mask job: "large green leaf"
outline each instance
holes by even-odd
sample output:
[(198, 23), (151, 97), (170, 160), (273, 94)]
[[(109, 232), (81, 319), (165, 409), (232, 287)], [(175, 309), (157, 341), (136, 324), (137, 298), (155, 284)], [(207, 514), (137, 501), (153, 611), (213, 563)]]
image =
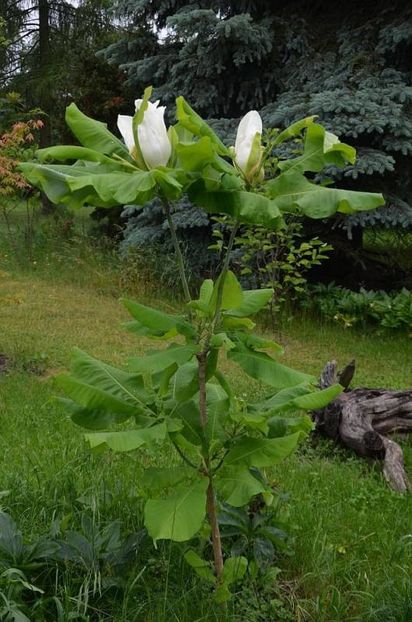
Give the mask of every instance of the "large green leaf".
[(116, 154), (127, 160), (133, 161), (126, 146), (114, 135), (107, 129), (107, 125), (101, 122), (95, 120), (85, 115), (77, 108), (76, 104), (72, 103), (66, 109), (65, 119), (72, 132), (83, 146), (97, 151), (107, 155)]
[(120, 166), (120, 163), (95, 150), (79, 146), (71, 145), (62, 145), (58, 146), (54, 146), (37, 150), (36, 152), (36, 156), (42, 163), (54, 160), (62, 161), (71, 160), (79, 160), (109, 164)]
[(235, 466), (225, 466), (219, 472), (216, 480), (216, 484), (220, 497), (227, 503), (236, 507), (241, 507), (247, 504), (252, 497), (258, 494), (266, 491), (266, 487), (259, 480), (254, 477), (248, 468)]
[(241, 223), (254, 224), (260, 224), (272, 229), (276, 229), (280, 227), (283, 221), (278, 206), (276, 202), (260, 194), (244, 191), (223, 191), (211, 192), (207, 190), (203, 182), (200, 180), (190, 186), (188, 190), (188, 195), (192, 202), (211, 213), (222, 213), (230, 215)]
[(98, 207), (109, 207), (128, 203), (143, 204), (153, 197), (156, 191), (156, 180), (153, 172), (141, 171), (134, 169), (130, 172), (114, 163), (109, 165), (99, 163), (86, 166), (80, 165), (44, 165), (33, 163), (24, 163), (19, 166), (29, 182), (44, 191), (53, 203), (69, 205), (76, 208), (87, 204)]
[(307, 129), (304, 144), (304, 150), (302, 155), (295, 158), (279, 162), (278, 166), (281, 171), (293, 171), (302, 173), (306, 171), (315, 172), (321, 172), (327, 165), (332, 165), (343, 168), (348, 162), (354, 164), (356, 157), (356, 150), (352, 147), (344, 143), (341, 143), (337, 137), (329, 133), (320, 124), (310, 124)]
[(117, 205), (129, 203), (144, 204), (154, 196), (156, 186), (156, 182), (151, 172), (134, 170), (132, 173), (124, 172), (110, 172), (110, 170), (104, 170), (100, 167), (85, 167), (85, 172), (81, 177), (77, 176), (73, 178), (68, 175), (67, 184), (70, 190), (74, 192), (89, 188), (94, 190), (101, 200), (107, 202)]
[(74, 208), (79, 208), (86, 204), (92, 205), (96, 207), (110, 207), (117, 204), (111, 201), (104, 201), (97, 193), (93, 187), (85, 187), (78, 191), (72, 191), (68, 182), (75, 176), (89, 174), (83, 167), (79, 167), (63, 165), (44, 165), (33, 163), (22, 163), (18, 166), (30, 184), (37, 187), (42, 190), (53, 203), (58, 204), (64, 204)]
[(248, 317), (255, 314), (266, 306), (272, 298), (274, 291), (271, 287), (266, 289), (252, 290), (247, 290), (243, 291), (243, 298), (240, 305), (231, 309), (227, 314), (236, 317)]
[(168, 169), (163, 169), (158, 167), (149, 172), (158, 185), (163, 195), (168, 199), (174, 201), (181, 197), (183, 190), (183, 184), (187, 181), (182, 172), (183, 171), (177, 169), (172, 172)]
[(216, 582), (216, 578), (213, 572), (211, 567), (211, 563), (203, 559), (192, 549), (190, 549), (184, 554), (184, 558), (187, 563), (194, 569), (195, 573), (203, 579), (213, 584), (217, 583)]
[(155, 337), (162, 337), (169, 338), (175, 336), (179, 333), (188, 337), (195, 337), (195, 330), (193, 326), (179, 316), (174, 316), (141, 304), (128, 299), (122, 299), (123, 304), (135, 320), (130, 326), (131, 330), (138, 333), (140, 329), (142, 334), (146, 334)]
[(270, 339), (264, 338), (257, 335), (244, 332), (237, 331), (230, 334), (231, 339), (239, 342), (248, 348), (253, 350), (258, 349), (264, 349), (262, 350), (269, 349), (281, 354), (283, 350), (282, 346)]
[(123, 422), (133, 415), (148, 415), (152, 414), (144, 405), (153, 400), (144, 387), (142, 377), (135, 374), (130, 374), (96, 359), (76, 348), (72, 358), (72, 368), (73, 376), (61, 376), (56, 378), (56, 383), (74, 401), (66, 400), (67, 405), (71, 411), (72, 420), (78, 425), (91, 429), (101, 429), (107, 427), (111, 424)]
[(234, 556), (227, 559), (225, 561), (222, 574), (222, 579), (223, 583), (230, 585), (233, 583), (238, 581), (243, 578), (246, 572), (247, 568), (247, 559), (243, 557)]
[(193, 471), (189, 467), (183, 466), (175, 466), (177, 467), (160, 468), (150, 467), (145, 470), (141, 479), (141, 484), (144, 489), (146, 489), (149, 496), (153, 496), (157, 493), (162, 492), (167, 489), (172, 489), (179, 484), (193, 476)]
[[(220, 306), (221, 310), (236, 308), (242, 305), (243, 299), (243, 294), (241, 286), (234, 273), (229, 269), (224, 276), (224, 280)], [(210, 301), (210, 306), (213, 311), (215, 311), (217, 303), (219, 289), (221, 284), (222, 275), (221, 274), (215, 283)]]
[(248, 375), (269, 385), (277, 389), (281, 389), (306, 382), (315, 382), (315, 378), (307, 374), (292, 369), (279, 363), (274, 359), (265, 353), (256, 351), (238, 344), (234, 349), (230, 350), (227, 354), (229, 358), (241, 366)]
[(306, 383), (302, 383), (295, 386), (288, 387), (279, 391), (263, 400), (250, 405), (250, 409), (254, 412), (264, 412), (268, 411), (276, 413), (286, 412), (295, 409), (294, 402), (295, 397), (298, 397), (312, 392), (313, 388)]
[(101, 411), (105, 413), (112, 413), (115, 421), (123, 421), (132, 416), (141, 413), (141, 407), (137, 401), (132, 404), (130, 400), (124, 401), (99, 388), (97, 388), (90, 384), (81, 381), (67, 374), (63, 374), (55, 378), (56, 385), (63, 390), (66, 395), (80, 406), (91, 411)]
[(151, 499), (146, 502), (144, 513), (144, 522), (149, 534), (154, 540), (169, 539), (180, 542), (189, 540), (201, 529), (206, 513), (206, 491), (209, 483), (206, 477), (181, 487), (177, 487), (172, 495), (159, 499)]
[(243, 466), (252, 467), (270, 467), (280, 462), (288, 456), (295, 449), (300, 437), (300, 433), (293, 434), (273, 439), (250, 437), (246, 436), (236, 441), (225, 458), (225, 465)]
[(323, 408), (340, 394), (343, 389), (341, 385), (337, 384), (322, 390), (307, 384), (299, 385), (284, 389), (272, 396), (264, 400), (252, 405), (252, 410), (257, 412), (268, 411), (272, 413), (277, 413), (300, 410), (314, 410)]
[(128, 430), (117, 432), (101, 432), (85, 435), (86, 440), (89, 442), (91, 449), (101, 448), (108, 448), (116, 452), (128, 452), (137, 449), (145, 444), (149, 444), (155, 441), (161, 441), (165, 439), (166, 433), (166, 424), (163, 422), (153, 426), (136, 430), (137, 429)]
[(141, 357), (133, 357), (128, 361), (130, 369), (135, 372), (142, 373), (154, 373), (162, 371), (174, 363), (176, 363), (180, 366), (189, 361), (194, 355), (198, 349), (198, 346), (194, 345), (178, 345), (174, 344), (166, 349), (153, 352)]
[(173, 398), (179, 402), (185, 402), (198, 392), (199, 388), (199, 378), (198, 363), (189, 361), (178, 368), (173, 379)]
[[(71, 399), (60, 397), (58, 397), (59, 402), (63, 404), (75, 424), (89, 430), (99, 430), (106, 429), (113, 424), (118, 424), (127, 421), (131, 415), (109, 410), (104, 410), (100, 407), (94, 408), (83, 407), (78, 405)], [(141, 415), (137, 415), (139, 418)]]
[(74, 376), (78, 379), (86, 382), (104, 391), (117, 398), (134, 405), (138, 404), (143, 405), (151, 401), (152, 398), (145, 389), (142, 376), (135, 373), (131, 374), (93, 357), (80, 349), (76, 348), (72, 352), (71, 366), (71, 370)]
[(365, 192), (360, 192), (326, 187), (315, 184), (306, 179), (303, 174), (293, 171), (289, 171), (266, 183), (267, 190), (274, 203), (281, 212), (300, 213), (311, 218), (326, 218), (337, 212), (348, 214), (359, 211), (372, 209), (384, 204), (384, 200), (381, 194)]
[(306, 395), (298, 396), (294, 398), (294, 404), (297, 408), (305, 410), (313, 410), (325, 408), (328, 404), (341, 394), (344, 389), (340, 384), (336, 384), (324, 389), (315, 391)]
[(282, 437), (297, 432), (302, 432), (305, 436), (314, 429), (314, 425), (310, 417), (306, 415), (301, 416), (287, 417), (276, 416), (267, 420), (267, 435), (269, 438)]
[(216, 154), (211, 138), (206, 136), (199, 140), (199, 141), (187, 144), (179, 144), (176, 149), (179, 160), (179, 162), (184, 169), (188, 171), (197, 171), (214, 161)]
[(230, 314), (223, 313), (222, 316), (221, 327), (226, 330), (230, 332), (235, 331), (242, 331), (246, 330), (249, 331), (254, 329), (256, 325), (250, 318), (244, 317), (235, 317)]
[(273, 143), (273, 147), (277, 146), (285, 141), (300, 135), (302, 131), (314, 123), (314, 120), (318, 117), (315, 115), (297, 121), (284, 130), (278, 134)]
[(186, 101), (182, 95), (176, 98), (176, 116), (180, 124), (194, 135), (198, 137), (208, 137), (219, 154), (223, 156), (230, 156), (229, 151), (217, 135), (212, 129), (190, 106)]

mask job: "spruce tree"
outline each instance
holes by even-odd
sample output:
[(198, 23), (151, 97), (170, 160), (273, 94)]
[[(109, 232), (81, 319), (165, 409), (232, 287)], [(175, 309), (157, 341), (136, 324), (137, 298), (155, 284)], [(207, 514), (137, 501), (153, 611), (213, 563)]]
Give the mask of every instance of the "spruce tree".
[[(267, 126), (283, 127), (304, 116), (316, 114), (328, 129), (358, 147), (357, 163), (341, 171), (331, 169), (327, 174), (349, 188), (383, 191), (387, 205), (370, 213), (346, 217), (336, 224), (343, 229), (341, 237), (352, 236), (359, 226), (412, 227), (412, 181), (411, 176), (412, 130), (412, 10), (407, 1), (395, 0), (391, 3), (377, 1), (336, 3), (301, 0), (285, 3), (256, 0), (197, 2), (174, 0), (116, 0), (116, 12), (127, 26), (124, 37), (104, 51), (105, 57), (126, 71), (128, 85), (138, 93), (141, 83), (153, 83), (157, 95), (166, 104), (171, 103), (172, 93), (181, 92), (204, 117), (216, 119), (213, 124), (233, 145), (235, 120), (252, 108), (260, 110)], [(136, 50), (138, 38), (134, 31), (143, 22), (158, 34), (156, 46), (148, 51)]]

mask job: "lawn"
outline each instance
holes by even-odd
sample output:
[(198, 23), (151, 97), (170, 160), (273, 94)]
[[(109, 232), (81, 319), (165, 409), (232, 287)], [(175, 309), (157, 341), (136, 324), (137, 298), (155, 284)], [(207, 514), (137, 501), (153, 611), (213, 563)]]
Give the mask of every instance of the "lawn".
[[(121, 324), (127, 315), (117, 300), (127, 285), (110, 251), (85, 250), (84, 238), (50, 236), (46, 230), (30, 261), (15, 262), (5, 236), (0, 254), (0, 353), (6, 357), (0, 379), (0, 506), (15, 518), (28, 540), (48, 532), (58, 520), (79, 530), (81, 516), (88, 513), (97, 526), (120, 519), (124, 533), (142, 529), (139, 493), (139, 460), (168, 462), (171, 456), (159, 456), (153, 451), (120, 456), (107, 453), (92, 456), (84, 443), (82, 429), (75, 427), (57, 398), (52, 376), (68, 367), (71, 349), (76, 346), (117, 365), (128, 355), (142, 352), (149, 342), (124, 331)], [(277, 571), (262, 584), (251, 583), (237, 593), (225, 612), (211, 604), (208, 588), (194, 579), (180, 558), (181, 546), (167, 543), (156, 550), (147, 538), (142, 538), (134, 564), (120, 590), (106, 590), (101, 597), (85, 580), (66, 578), (59, 597), (74, 611), (86, 612), (84, 620), (149, 621), (173, 620), (188, 622), (224, 619), (261, 621), (292, 620), (317, 622), (354, 621), (406, 622), (412, 620), (412, 506), (411, 495), (401, 496), (389, 490), (382, 476), (379, 465), (360, 460), (329, 442), (310, 439), (272, 475), (274, 484), (285, 496), (282, 512), (290, 523), (294, 539), (292, 550), (276, 559)], [(411, 387), (411, 342), (405, 336), (349, 331), (319, 322), (309, 317), (297, 317), (274, 335), (285, 347), (285, 362), (317, 375), (326, 361), (335, 358), (343, 365), (355, 357), (358, 369), (354, 384), (365, 386)], [(228, 364), (228, 369), (240, 393), (261, 393), (262, 387)], [(151, 298), (146, 283), (133, 282), (133, 297), (146, 302)], [(405, 443), (405, 452), (412, 475), (412, 448)], [(163, 298), (162, 305), (169, 309), (172, 303)]]

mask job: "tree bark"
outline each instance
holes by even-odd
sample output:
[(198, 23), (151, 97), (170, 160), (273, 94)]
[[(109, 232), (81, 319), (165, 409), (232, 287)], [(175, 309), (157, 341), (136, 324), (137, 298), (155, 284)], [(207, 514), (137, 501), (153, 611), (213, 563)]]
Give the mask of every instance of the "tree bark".
[[(51, 110), (50, 91), (49, 69), (51, 57), (50, 42), (50, 13), (49, 0), (39, 0), (38, 6), (39, 24), (39, 66), (40, 76), (39, 101), (39, 106), (44, 114), (42, 119), (44, 124), (40, 132), (39, 144), (42, 149), (51, 146), (51, 135), (50, 114)], [(56, 207), (42, 191), (41, 195), (42, 209), (42, 213), (46, 214), (50, 214), (54, 212)]]
[(412, 390), (394, 390), (359, 388), (349, 391), (348, 386), (353, 376), (355, 367), (353, 362), (338, 374), (336, 361), (331, 361), (325, 366), (320, 379), (320, 387), (324, 388), (340, 381), (345, 387), (345, 391), (324, 409), (312, 413), (316, 431), (325, 436), (335, 439), (361, 456), (383, 460), (383, 473), (390, 486), (396, 491), (405, 492), (409, 490), (410, 486), (404, 465), (402, 448), (386, 435), (396, 432), (412, 432)]

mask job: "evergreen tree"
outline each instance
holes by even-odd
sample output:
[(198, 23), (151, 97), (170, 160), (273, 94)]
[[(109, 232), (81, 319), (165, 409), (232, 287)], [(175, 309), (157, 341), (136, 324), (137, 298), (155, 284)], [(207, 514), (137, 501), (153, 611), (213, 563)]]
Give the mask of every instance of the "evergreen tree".
[[(234, 120), (252, 108), (260, 110), (267, 126), (283, 127), (301, 117), (316, 113), (328, 129), (354, 144), (358, 150), (358, 162), (340, 172), (332, 170), (327, 172), (349, 188), (383, 190), (387, 205), (371, 213), (348, 217), (338, 222), (351, 234), (357, 225), (383, 224), (389, 226), (412, 227), (412, 181), (411, 174), (412, 136), (412, 14), (409, 1), (395, 0), (391, 3), (378, 1), (336, 3), (302, 0), (285, 3), (256, 0), (197, 2), (177, 0), (116, 0), (115, 10), (126, 26), (122, 38), (103, 52), (106, 58), (126, 71), (128, 84), (138, 95), (141, 84), (154, 84), (157, 94), (167, 105), (175, 92), (182, 93), (203, 116), (216, 119), (214, 126), (232, 142)], [(143, 22), (158, 35), (155, 46), (148, 50), (139, 45), (140, 35), (135, 31)]]
[(389, 226), (412, 227), (412, 181), (411, 168), (412, 146), (412, 11), (406, 2), (395, 2), (389, 6), (385, 3), (380, 6), (370, 3), (361, 4), (355, 11), (347, 11), (347, 3), (338, 29), (310, 30), (315, 20), (303, 22), (295, 37), (301, 44), (299, 51), (291, 54), (284, 66), (284, 89), (276, 100), (263, 108), (263, 115), (269, 126), (282, 126), (302, 116), (316, 113), (327, 128), (357, 147), (358, 156), (356, 164), (341, 171), (331, 169), (328, 173), (348, 186), (365, 189), (371, 188), (385, 193), (387, 205), (370, 213), (346, 217), (344, 227), (350, 232), (355, 225), (383, 224)]

